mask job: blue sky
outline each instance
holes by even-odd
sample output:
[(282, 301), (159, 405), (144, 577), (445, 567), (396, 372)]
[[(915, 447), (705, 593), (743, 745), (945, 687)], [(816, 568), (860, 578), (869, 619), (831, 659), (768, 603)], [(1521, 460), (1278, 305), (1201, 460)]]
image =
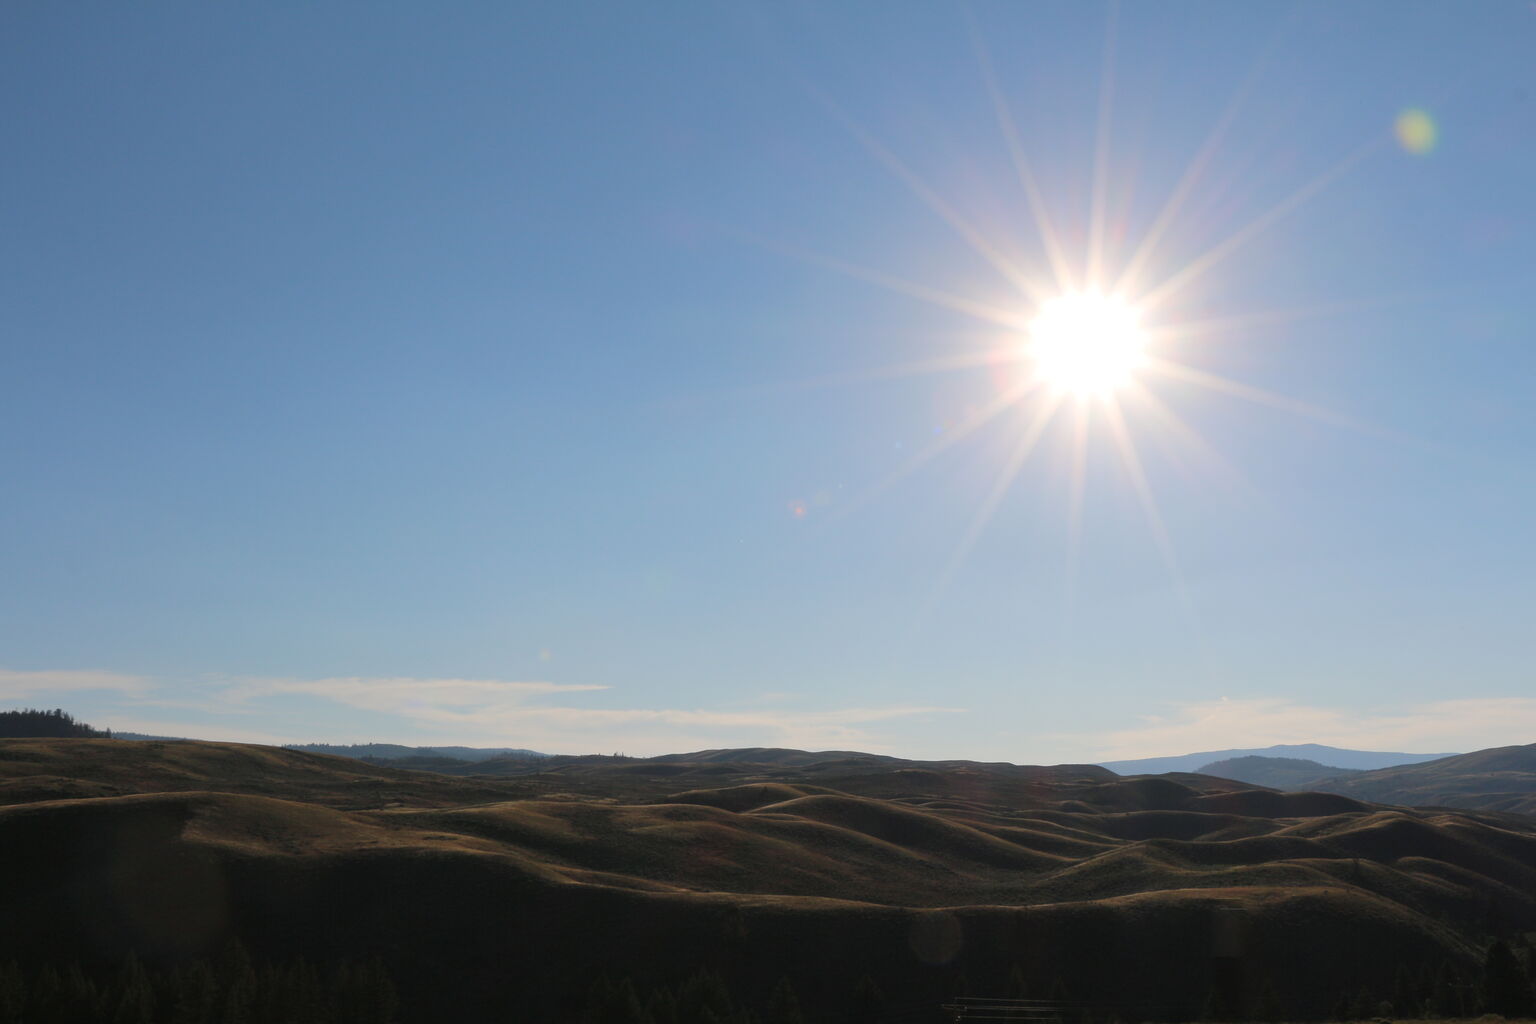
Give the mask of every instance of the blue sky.
[[(727, 4), (8, 5), (0, 15), (0, 108), (12, 155), (1, 168), (0, 402), (0, 697), (127, 730), (267, 741), (457, 743), (641, 754), (732, 745), (830, 747), (1044, 763), (1307, 741), (1380, 749), (1453, 750), (1536, 740), (1529, 623), (1536, 603), (1536, 403), (1535, 12), (1528, 3)], [(1138, 475), (1102, 402), (1088, 402), (1085, 455), (1075, 459), (1069, 398), (1026, 462), (1005, 472), (1042, 399), (1003, 400), (1022, 379), (1028, 325), (1059, 283), (1008, 141), (1016, 138), (1067, 265), (1123, 269), (1178, 196), (1140, 270), (1138, 296), (1177, 282), (1143, 319), (1157, 357), (1205, 376), (1138, 376), (1180, 428), (1135, 394), (1116, 397)]]

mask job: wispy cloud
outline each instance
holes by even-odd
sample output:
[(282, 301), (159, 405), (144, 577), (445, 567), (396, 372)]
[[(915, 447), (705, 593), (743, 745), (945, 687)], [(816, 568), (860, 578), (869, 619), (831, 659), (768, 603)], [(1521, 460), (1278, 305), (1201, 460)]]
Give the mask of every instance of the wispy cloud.
[(391, 713), (408, 714), (428, 709), (470, 709), (480, 711), (489, 708), (520, 706), (528, 697), (562, 693), (606, 690), (607, 686), (588, 684), (562, 684), (540, 681), (514, 681), (450, 678), (373, 677), (331, 677), (318, 679), (263, 679), (242, 681), (224, 690), (221, 695), (225, 700), (241, 703), (254, 699), (282, 695), (305, 695), (323, 698), (360, 709)]
[(264, 699), (287, 696), (309, 697), (358, 710), (398, 717), (402, 734), (426, 741), (522, 746), (565, 752), (621, 749), (631, 753), (659, 753), (708, 746), (757, 745), (883, 748), (884, 742), (867, 726), (897, 718), (952, 713), (961, 709), (926, 705), (867, 706), (817, 710), (680, 708), (588, 707), (547, 701), (579, 693), (608, 690), (605, 685), (491, 680), (356, 677), (242, 680), (229, 685), (215, 698), (226, 709), (255, 709)]
[(153, 686), (145, 677), (101, 670), (63, 670), (21, 671), (0, 669), (0, 700), (24, 700), (67, 692), (72, 693), (84, 691), (113, 691), (127, 695), (138, 696), (146, 694)]
[(68, 703), (95, 724), (130, 732), (269, 743), (321, 740), (334, 742), (391, 741), (420, 745), (453, 744), (524, 747), (566, 753), (621, 750), (633, 754), (656, 754), (709, 747), (774, 746), (884, 750), (892, 746), (877, 726), (896, 719), (955, 713), (964, 709), (922, 704), (805, 709), (793, 693), (774, 693), (769, 700), (714, 707), (640, 707), (590, 706), (584, 699), (611, 689), (602, 684), (493, 679), (341, 676), (318, 678), (227, 677), (196, 682), (162, 680), (103, 670), (0, 671), (0, 700)]
[(1179, 754), (1196, 751), (1312, 742), (1348, 748), (1419, 752), (1463, 751), (1536, 741), (1536, 697), (1461, 698), (1411, 704), (1390, 708), (1355, 709), (1307, 705), (1280, 698), (1221, 699), (1184, 704), (1164, 715), (1146, 717), (1142, 726), (1076, 739), (1099, 750), (1098, 759), (1111, 760)]

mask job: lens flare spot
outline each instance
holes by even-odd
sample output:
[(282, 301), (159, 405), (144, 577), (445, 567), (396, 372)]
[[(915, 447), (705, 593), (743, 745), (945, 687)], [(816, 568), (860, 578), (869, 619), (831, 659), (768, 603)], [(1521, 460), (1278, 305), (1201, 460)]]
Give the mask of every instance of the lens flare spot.
[(1146, 336), (1139, 325), (1134, 311), (1119, 300), (1093, 292), (1065, 295), (1047, 303), (1029, 327), (1030, 339), (1027, 350), (1039, 379), (1058, 390), (1084, 397), (1107, 394), (1128, 383), (1145, 360)]
[(1438, 128), (1433, 118), (1425, 111), (1418, 109), (1406, 109), (1397, 116), (1394, 127), (1396, 138), (1404, 150), (1415, 155), (1426, 155), (1434, 149), (1438, 136)]

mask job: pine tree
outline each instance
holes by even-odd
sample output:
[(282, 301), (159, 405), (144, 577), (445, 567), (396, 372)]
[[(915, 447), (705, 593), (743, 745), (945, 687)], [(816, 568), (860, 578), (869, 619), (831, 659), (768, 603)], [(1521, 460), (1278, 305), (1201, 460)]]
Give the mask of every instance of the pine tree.
[(886, 1000), (881, 988), (867, 975), (862, 978), (853, 991), (848, 1021), (852, 1024), (881, 1024), (886, 1006)]
[(248, 971), (235, 975), (223, 991), (221, 1002), (220, 1024), (255, 1024), (254, 1014), (257, 984), (254, 972)]
[(729, 991), (720, 976), (704, 968), (682, 984), (678, 994), (678, 1014), (679, 1024), (714, 1024), (727, 1021), (734, 1015), (734, 1007)]
[(1349, 1014), (1349, 1019), (1354, 1021), (1369, 1020), (1375, 1015), (1376, 1001), (1368, 987), (1362, 986), (1357, 992), (1350, 1005)]
[(649, 1016), (645, 1011), (631, 979), (626, 977), (613, 987), (613, 1000), (609, 1015), (601, 1024), (651, 1024)]
[(1395, 974), (1393, 987), (1392, 1002), (1395, 1016), (1399, 1018), (1418, 1018), (1422, 1008), (1416, 976), (1404, 965), (1400, 964)]
[(99, 990), (97, 986), (77, 964), (71, 963), (60, 975), (60, 1015), (85, 1020), (107, 1019), (110, 1015), (111, 1006), (107, 1000), (107, 994)]
[(352, 1018), (338, 1017), (338, 1024), (394, 1024), (397, 1018), (399, 1003), (398, 994), (393, 981), (383, 963), (375, 958), (353, 967), (349, 974), (351, 993), (347, 1000)]
[(212, 1019), (213, 1010), (217, 1002), (218, 989), (211, 970), (205, 961), (197, 960), (176, 971), (173, 976), (174, 994), (171, 1001), (170, 1024), (203, 1024)]
[(669, 987), (661, 986), (652, 991), (646, 1003), (646, 1012), (651, 1018), (654, 1024), (680, 1024), (678, 999)]
[(0, 1021), (13, 1021), (22, 1020), (27, 1003), (27, 990), (26, 977), (15, 962), (10, 962), (0, 966)]
[(135, 955), (130, 951), (110, 988), (111, 1024), (153, 1024), (155, 1013), (154, 993), (146, 973)]
[(61, 980), (58, 971), (50, 965), (45, 965), (36, 973), (29, 988), (26, 1015), (24, 1019), (29, 1022), (36, 1021), (52, 1021), (60, 1015)]
[(1484, 1010), (1507, 1017), (1528, 1017), (1532, 1009), (1528, 979), (1508, 945), (1503, 940), (1497, 940), (1490, 946), (1485, 960), (1482, 993), (1482, 1001)]
[(1280, 1020), (1281, 1016), (1279, 998), (1275, 987), (1271, 979), (1265, 979), (1260, 991), (1255, 1005), (1254, 1020), (1271, 1024)]
[(650, 1024), (650, 1018), (643, 1007), (631, 980), (627, 977), (616, 983), (605, 977), (600, 977), (589, 991), (586, 1005), (581, 1020), (582, 1024)]
[(1078, 1024), (1083, 1019), (1084, 1015), (1076, 1005), (1071, 991), (1067, 986), (1063, 978), (1058, 974), (1053, 982), (1050, 992), (1049, 1001), (1058, 1007), (1058, 1019), (1065, 1024)]
[(581, 1018), (581, 1024), (601, 1024), (605, 1013), (605, 1008), (612, 1002), (613, 984), (608, 975), (602, 975), (595, 980), (588, 991)]
[(804, 1024), (804, 1019), (796, 993), (788, 978), (783, 977), (771, 994), (761, 1019), (761, 1024)]

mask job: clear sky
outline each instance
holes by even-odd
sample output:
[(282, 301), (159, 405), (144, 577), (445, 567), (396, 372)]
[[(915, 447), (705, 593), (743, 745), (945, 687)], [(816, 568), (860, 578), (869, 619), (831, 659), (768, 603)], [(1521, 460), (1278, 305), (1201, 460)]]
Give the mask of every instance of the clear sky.
[[(6, 4), (0, 11), (0, 382), (0, 699), (126, 730), (266, 741), (453, 743), (641, 754), (736, 745), (836, 747), (1041, 764), (1306, 740), (1373, 749), (1458, 750), (1536, 740), (1536, 187), (1536, 10), (1529, 3), (724, 3)], [(1148, 346), (1125, 387), (1085, 397), (1036, 380), (1038, 318), (1057, 294), (1111, 287), (1128, 268), (1124, 298)]]

